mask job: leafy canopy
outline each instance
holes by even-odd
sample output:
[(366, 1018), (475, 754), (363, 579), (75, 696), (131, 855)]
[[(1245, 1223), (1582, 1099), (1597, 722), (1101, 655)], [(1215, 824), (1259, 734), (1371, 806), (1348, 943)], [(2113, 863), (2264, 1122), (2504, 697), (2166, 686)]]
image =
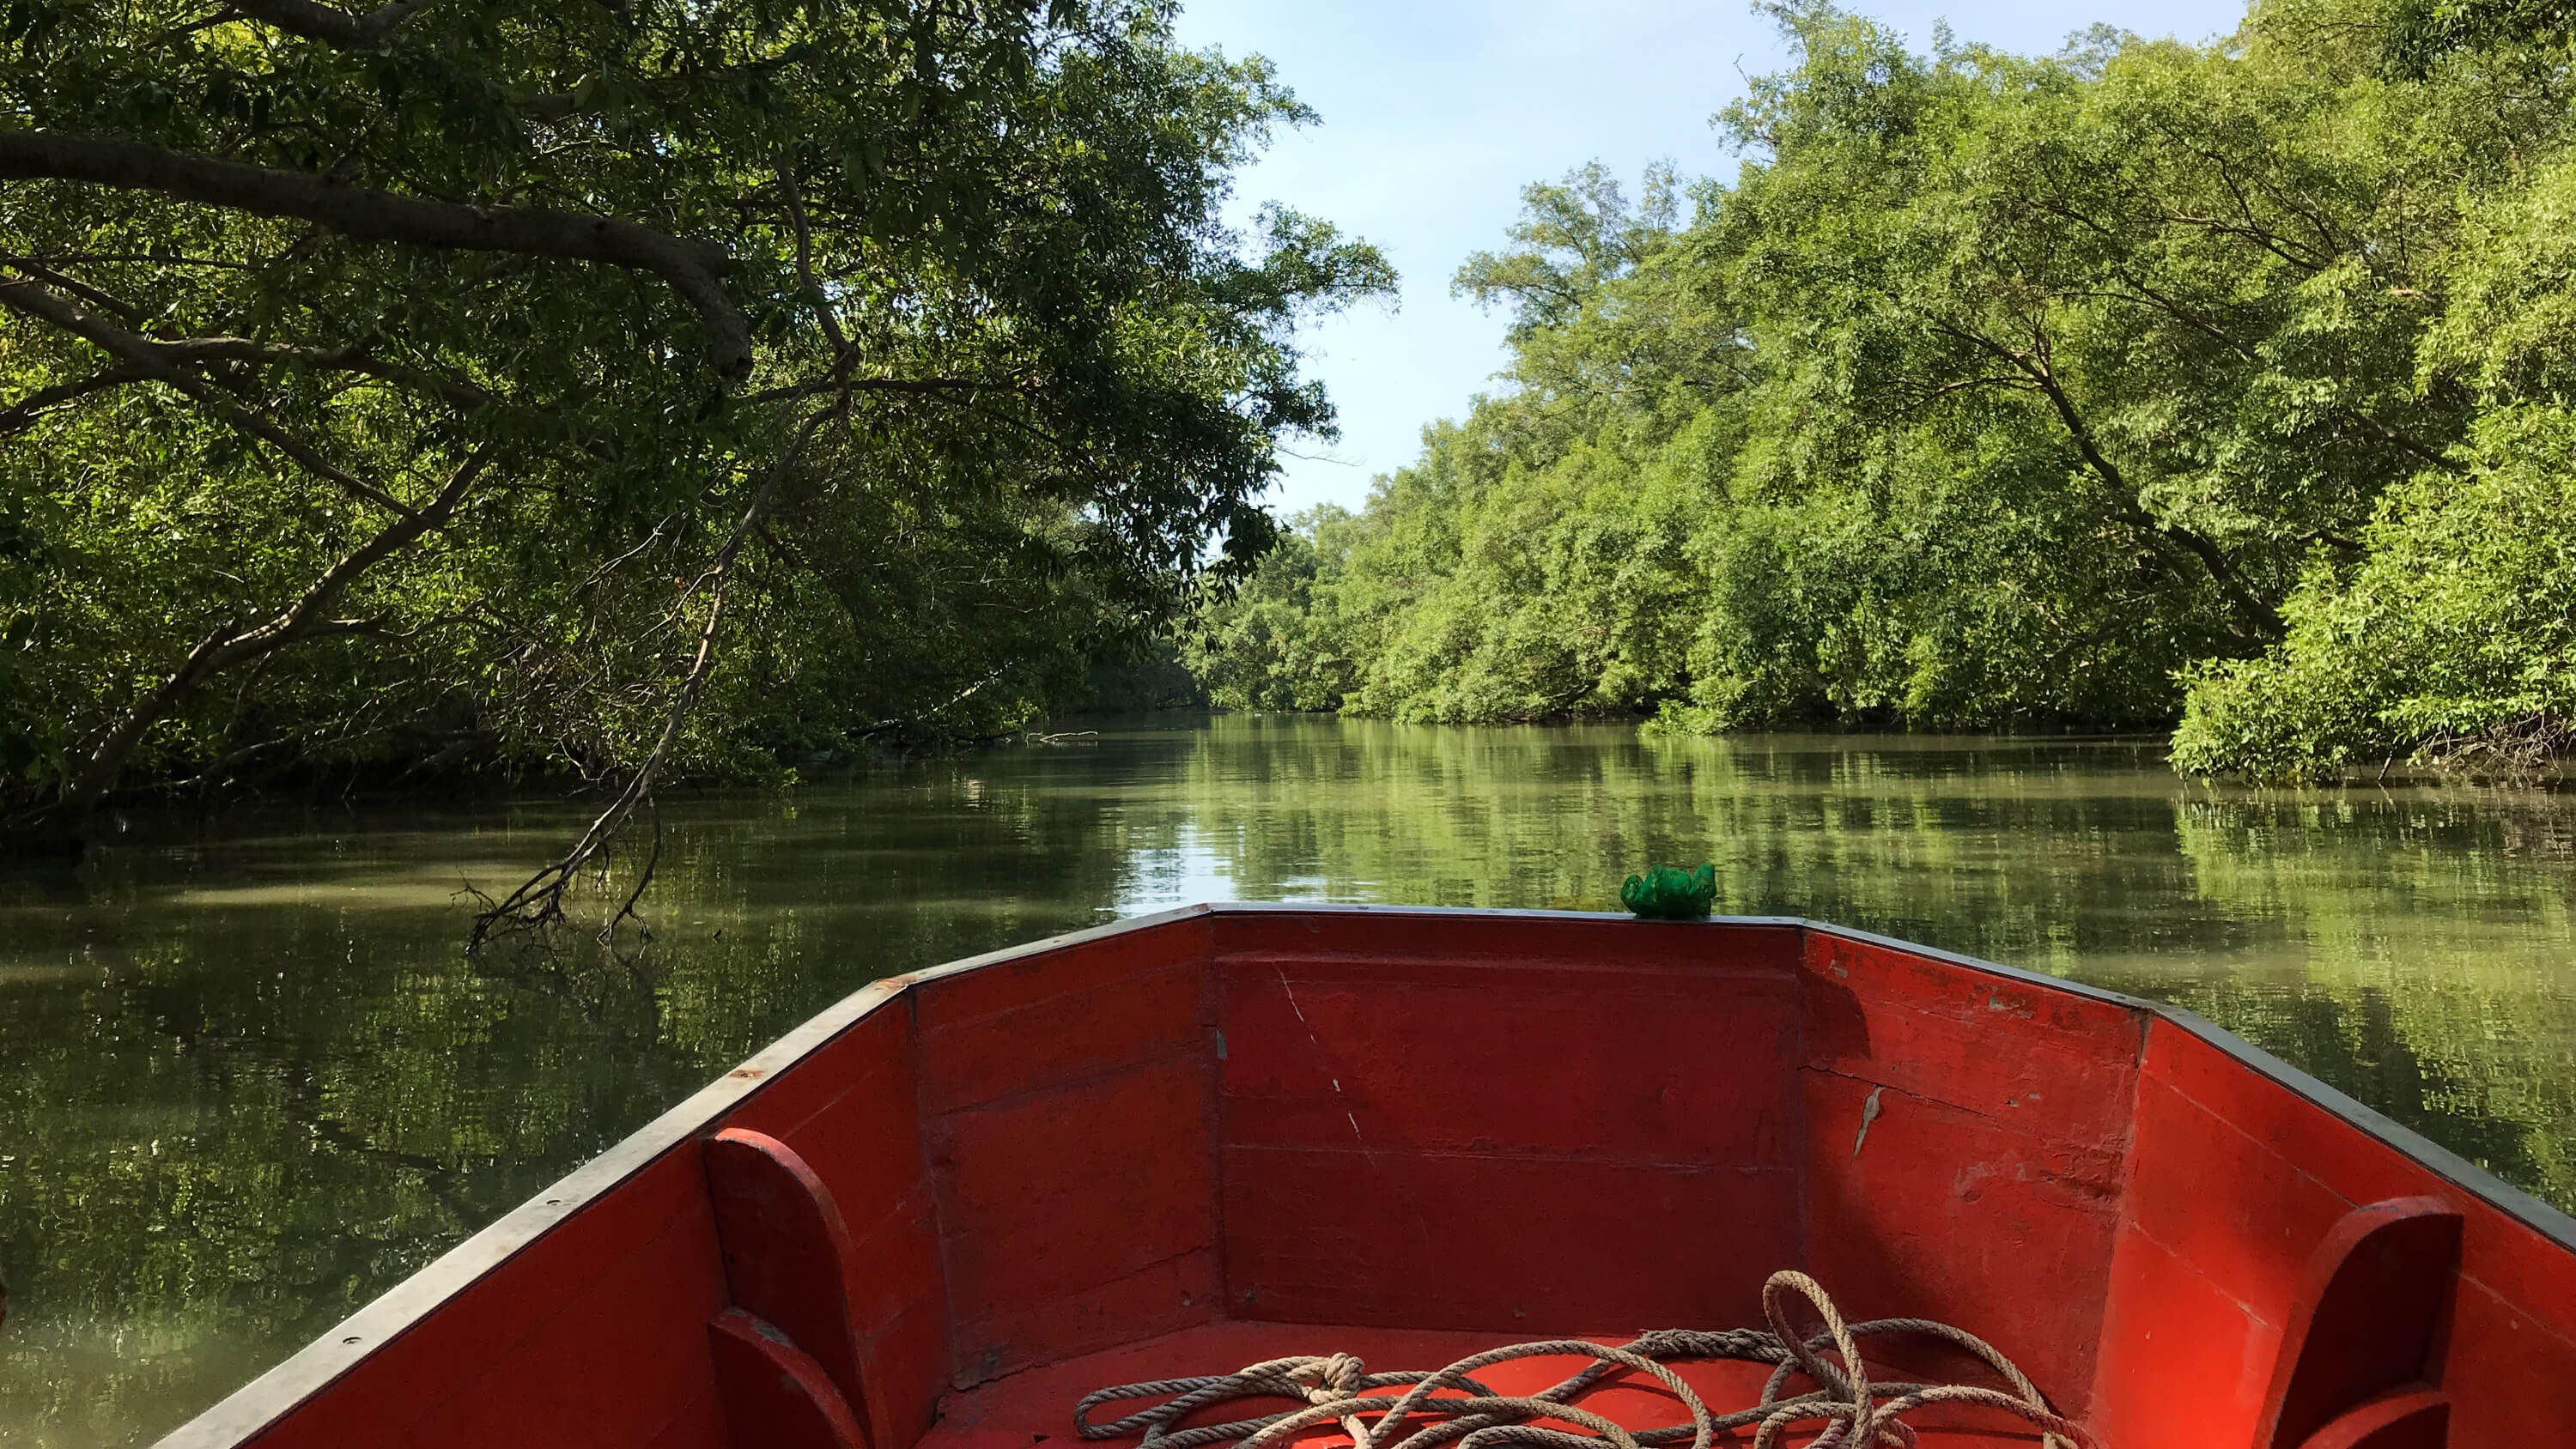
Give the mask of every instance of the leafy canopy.
[(299, 0), (233, 6), (21, 0), (0, 31), (0, 808), (64, 822), (138, 785), (247, 786), (274, 772), (568, 771), (629, 782), (605, 829), (645, 799), (659, 769), (747, 770), (896, 733), (977, 734), (1007, 727), (1171, 614), (1208, 558), (1247, 564), (1273, 536), (1258, 503), (1283, 436), (1331, 430), (1328, 402), (1297, 370), (1300, 321), (1392, 286), (1384, 260), (1320, 220), (1272, 208), (1246, 238), (1221, 224), (1232, 169), (1305, 111), (1264, 64), (1179, 50), (1156, 0), (642, 0), (635, 4), (393, 0), (365, 13)]

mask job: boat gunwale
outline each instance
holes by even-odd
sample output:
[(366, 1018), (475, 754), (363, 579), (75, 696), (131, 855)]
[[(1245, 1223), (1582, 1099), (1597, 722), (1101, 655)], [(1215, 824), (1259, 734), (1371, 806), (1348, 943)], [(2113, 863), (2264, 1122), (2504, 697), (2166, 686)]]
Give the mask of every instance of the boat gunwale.
[[(156, 1443), (156, 1449), (226, 1449), (248, 1441), (517, 1254), (692, 1138), (875, 1011), (901, 999), (912, 986), (1128, 934), (1224, 915), (1366, 915), (1549, 920), (1598, 923), (1631, 920), (1625, 913), (1360, 903), (1228, 901), (1200, 903), (1116, 920), (870, 981), (798, 1024), (741, 1063), (564, 1175)], [(1796, 916), (1714, 916), (1703, 922), (1636, 922), (1646, 928), (1779, 927), (1875, 946), (2161, 1018), (2401, 1154), (2561, 1248), (2576, 1254), (2576, 1218), (2186, 1008), (1877, 933)]]

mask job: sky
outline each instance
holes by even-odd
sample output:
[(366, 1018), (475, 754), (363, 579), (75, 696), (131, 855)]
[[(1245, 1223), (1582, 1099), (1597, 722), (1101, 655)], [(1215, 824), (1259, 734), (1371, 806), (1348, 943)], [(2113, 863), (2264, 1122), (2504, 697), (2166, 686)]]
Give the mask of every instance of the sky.
[[(1307, 375), (1322, 378), (1340, 413), (1341, 441), (1299, 440), (1270, 504), (1286, 514), (1326, 501), (1357, 509), (1375, 477), (1413, 461), (1425, 423), (1462, 414), (1504, 364), (1503, 318), (1449, 295), (1449, 278), (1470, 253), (1505, 246), (1522, 187), (1597, 160), (1635, 187), (1649, 162), (1670, 159), (1685, 178), (1734, 175), (1738, 161), (1708, 119), (1744, 90), (1744, 77), (1779, 69), (1786, 60), (1774, 26), (1742, 0), (1183, 0), (1178, 36), (1186, 45), (1271, 58), (1284, 82), (1321, 115), (1320, 124), (1281, 134), (1263, 158), (1240, 174), (1231, 214), (1239, 226), (1265, 200), (1325, 218), (1382, 248), (1403, 278), (1396, 306), (1365, 304), (1306, 333)], [(1945, 17), (1959, 38), (2037, 54), (2055, 51), (2069, 33), (2100, 21), (2140, 33), (2203, 40), (2234, 29), (2244, 0), (2027, 0), (1945, 7), (1927, 0), (1846, 0), (1928, 48), (1935, 23)]]

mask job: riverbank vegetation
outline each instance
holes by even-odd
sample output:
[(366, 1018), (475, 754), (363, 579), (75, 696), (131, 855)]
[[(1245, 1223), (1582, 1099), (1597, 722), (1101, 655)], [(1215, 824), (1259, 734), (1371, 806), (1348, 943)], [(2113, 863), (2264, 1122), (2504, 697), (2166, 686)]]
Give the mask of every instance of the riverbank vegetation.
[(1717, 117), (1747, 158), (1731, 183), (1649, 174), (1635, 197), (1596, 167), (1530, 190), (1509, 250), (1470, 259), (1455, 286), (1509, 316), (1509, 371), (1462, 419), (1427, 428), (1419, 460), (1379, 481), (1363, 511), (1308, 513), (1247, 578), (1202, 604), (1190, 658), (1220, 704), (1468, 723), (1643, 714), (1655, 730), (1707, 731), (1825, 720), (1869, 726), (2169, 728), (2183, 770), (2316, 780), (2406, 760), (2524, 769), (2567, 747), (2576, 726), (2576, 37), (2564, 9), (2491, 0), (2259, 0), (2236, 35), (2205, 47), (2092, 31), (2052, 57), (2013, 56), (1938, 34), (1925, 55), (1877, 23), (1814, 3), (1778, 7), (1798, 59)]
[(1386, 263), (1324, 222), (1274, 208), (1244, 237), (1220, 223), (1231, 171), (1304, 110), (1264, 65), (1178, 49), (1159, 0), (525, 3), (333, 5), (246, 0), (241, 5), (17, 3), (0, 22), (0, 812), (13, 842), (72, 837), (102, 804), (177, 791), (223, 798), (280, 778), (407, 785), (464, 777), (593, 780), (609, 804), (567, 871), (643, 807), (661, 775), (751, 775), (895, 736), (972, 737), (1002, 732), (1156, 637), (1205, 565), (1257, 556), (1273, 531), (1258, 503), (1281, 438), (1331, 431), (1328, 403), (1298, 372), (1299, 320), (1392, 286)]

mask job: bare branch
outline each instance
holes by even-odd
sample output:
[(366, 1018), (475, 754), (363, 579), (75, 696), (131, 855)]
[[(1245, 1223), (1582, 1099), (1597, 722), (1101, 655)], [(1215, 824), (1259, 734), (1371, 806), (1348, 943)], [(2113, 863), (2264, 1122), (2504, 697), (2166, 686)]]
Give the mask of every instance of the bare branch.
[(34, 262), (49, 266), (72, 264), (117, 264), (200, 267), (236, 270), (251, 270), (255, 264), (250, 262), (173, 254), (93, 252), (47, 254), (28, 258)]
[[(455, 379), (386, 361), (370, 353), (363, 344), (325, 349), (220, 336), (170, 340), (138, 339), (156, 355), (177, 366), (194, 367), (216, 362), (261, 366), (297, 366), (364, 375), (405, 386), (435, 398), (461, 412), (472, 412), (501, 401), (491, 394)], [(44, 412), (89, 394), (161, 376), (122, 364), (81, 380), (43, 389), (0, 409), (0, 438), (25, 430)]]
[[(656, 77), (635, 77), (627, 84), (658, 101), (668, 102), (693, 89), (740, 81), (775, 72), (795, 62), (792, 53), (782, 53), (735, 65), (705, 68)], [(509, 105), (520, 114), (534, 121), (560, 121), (599, 108), (585, 103), (577, 92), (543, 92), (512, 95)]]
[(151, 342), (161, 355), (181, 364), (228, 362), (262, 366), (294, 366), (359, 374), (407, 386), (434, 397), (461, 412), (472, 412), (500, 401), (493, 395), (467, 383), (384, 360), (372, 353), (364, 342), (326, 349), (227, 337), (203, 337)]
[(1018, 384), (955, 378), (825, 378), (819, 380), (776, 388), (746, 395), (743, 400), (751, 404), (871, 391), (897, 392), (933, 396), (990, 392), (1011, 392), (1019, 390)]
[[(633, 885), (620, 906), (600, 933), (602, 943), (612, 942), (620, 922), (632, 916), (642, 928), (643, 920), (636, 908), (654, 878), (663, 846), (663, 828), (657, 802), (650, 806), (652, 825), (652, 846)], [(645, 937), (649, 941), (649, 928)]]
[(2037, 386), (2024, 376), (1979, 375), (1954, 380), (1916, 391), (1916, 406), (1925, 406), (1953, 393), (1981, 388), (1991, 387), (2022, 391), (2035, 391)]
[[(2078, 291), (2070, 294), (2124, 302), (2160, 310), (2237, 354), (2243, 360), (2258, 367), (2267, 365), (2255, 348), (2176, 298), (2154, 287), (2123, 259), (2110, 263), (2113, 275), (2134, 290), (2134, 294), (2117, 291)], [(2399, 432), (2356, 407), (2336, 402), (2331, 409), (2386, 443), (2410, 453), (2432, 465), (2453, 472), (2466, 472), (2465, 465)], [(2042, 202), (2042, 211), (2080, 224), (2117, 248), (2122, 240), (2108, 227), (2080, 209), (2061, 200)]]
[(573, 591), (576, 595), (586, 593), (594, 586), (624, 565), (647, 551), (662, 540), (666, 532), (682, 516), (677, 511), (659, 520), (641, 541), (626, 552), (599, 565), (577, 585)]
[(836, 372), (846, 367), (852, 357), (852, 348), (833, 311), (829, 297), (814, 275), (811, 233), (796, 172), (783, 155), (777, 173), (786, 200), (796, 239), (796, 258), (800, 280), (813, 299), (817, 320), (832, 346)]
[(143, 325), (150, 317), (145, 309), (125, 299), (118, 297), (80, 279), (57, 271), (30, 257), (12, 256), (7, 259), (8, 265), (58, 290), (79, 298), (136, 326)]
[(747, 375), (753, 359), (747, 318), (724, 282), (732, 261), (722, 248), (704, 240), (672, 236), (631, 222), (535, 207), (469, 205), (341, 184), (325, 176), (190, 156), (140, 143), (33, 130), (0, 133), (0, 179), (54, 179), (157, 192), (175, 199), (262, 215), (304, 220), (356, 240), (589, 261), (662, 276), (699, 312), (711, 339), (711, 361), (726, 379)]

